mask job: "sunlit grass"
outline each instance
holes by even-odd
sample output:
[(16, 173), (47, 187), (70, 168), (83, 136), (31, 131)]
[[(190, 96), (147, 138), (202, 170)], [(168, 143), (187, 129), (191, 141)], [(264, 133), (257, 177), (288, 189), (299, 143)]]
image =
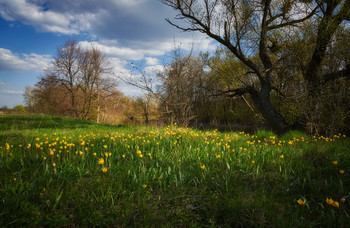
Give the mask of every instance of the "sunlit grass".
[(280, 137), (271, 132), (261, 131), (254, 135), (238, 132), (221, 133), (217, 131), (200, 131), (172, 126), (160, 128), (99, 125), (88, 122), (65, 118), (40, 115), (0, 116), (0, 171), (1, 225), (24, 226), (69, 226), (73, 225), (86, 226), (281, 226), (345, 226), (349, 220), (350, 170), (350, 143), (346, 135), (338, 134), (331, 137), (311, 137), (296, 131)]

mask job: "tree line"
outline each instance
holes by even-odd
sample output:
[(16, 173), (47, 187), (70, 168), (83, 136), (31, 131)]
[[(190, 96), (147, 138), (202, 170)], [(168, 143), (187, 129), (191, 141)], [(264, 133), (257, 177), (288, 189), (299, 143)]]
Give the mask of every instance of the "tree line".
[(168, 123), (175, 122), (185, 126), (198, 126), (212, 124), (248, 123), (259, 124), (264, 123), (276, 132), (281, 133), (295, 129), (307, 131), (313, 134), (330, 134), (340, 131), (344, 132), (349, 131), (350, 121), (350, 86), (349, 82), (350, 68), (350, 0), (308, 1), (279, 1), (267, 0), (257, 1), (235, 0), (163, 0), (163, 3), (179, 12), (175, 20), (181, 20), (179, 24), (167, 19), (170, 24), (184, 31), (198, 31), (205, 34), (221, 45), (214, 54), (203, 53), (199, 54), (183, 53), (178, 49), (174, 50), (172, 61), (164, 66), (164, 70), (150, 74), (139, 69), (139, 78), (119, 76), (117, 77), (145, 91), (144, 95), (134, 98), (126, 97), (116, 89), (117, 81), (111, 76), (111, 66), (109, 60), (95, 47), (83, 51), (75, 41), (68, 41), (61, 47), (57, 49), (56, 57), (34, 88), (25, 95), (28, 106), (39, 112), (68, 115), (77, 118), (93, 120), (99, 122), (101, 116), (107, 113), (119, 113), (119, 118), (133, 121), (142, 119), (146, 124), (155, 119), (160, 119)]

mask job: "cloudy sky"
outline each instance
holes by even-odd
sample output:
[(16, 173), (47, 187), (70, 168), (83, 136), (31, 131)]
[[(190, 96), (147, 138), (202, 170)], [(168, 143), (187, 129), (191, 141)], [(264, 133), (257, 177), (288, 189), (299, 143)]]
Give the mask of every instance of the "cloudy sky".
[[(167, 23), (164, 18), (173, 18), (175, 14), (173, 10), (164, 5), (158, 0), (0, 0), (0, 107), (5, 105), (9, 107), (19, 104), (23, 104), (23, 93), (26, 86), (33, 86), (37, 81), (39, 77), (55, 55), (56, 48), (60, 46), (68, 39), (76, 39), (84, 47), (96, 46), (111, 59), (116, 73), (125, 72), (130, 72), (130, 66), (131, 62), (148, 69), (159, 69), (168, 59), (172, 48), (181, 44), (181, 48), (188, 49), (194, 44), (196, 51), (213, 51), (215, 47), (211, 40), (199, 33), (183, 33)], [(119, 89), (129, 96), (136, 93), (134, 89), (121, 83)]]

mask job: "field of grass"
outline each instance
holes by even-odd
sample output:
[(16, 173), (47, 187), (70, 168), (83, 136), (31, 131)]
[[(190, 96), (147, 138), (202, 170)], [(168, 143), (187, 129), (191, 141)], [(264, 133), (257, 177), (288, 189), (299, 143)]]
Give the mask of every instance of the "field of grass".
[(311, 137), (299, 132), (292, 132), (279, 137), (270, 132), (260, 131), (253, 135), (237, 132), (200, 131), (181, 128), (175, 125), (161, 128), (101, 125), (68, 118), (39, 115), (0, 116), (0, 226), (59, 226), (164, 227), (266, 227), (274, 226), (283, 227), (347, 227), (350, 221), (350, 140), (344, 135), (338, 134), (328, 138), (322, 137)]

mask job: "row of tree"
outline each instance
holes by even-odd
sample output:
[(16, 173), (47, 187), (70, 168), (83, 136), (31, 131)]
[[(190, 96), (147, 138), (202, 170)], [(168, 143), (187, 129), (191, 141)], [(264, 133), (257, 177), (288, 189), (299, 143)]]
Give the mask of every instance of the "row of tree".
[(111, 69), (109, 60), (94, 47), (83, 51), (75, 41), (67, 41), (63, 47), (58, 48), (55, 60), (38, 82), (35, 88), (26, 92), (27, 103), (34, 111), (67, 115), (77, 118), (100, 121), (102, 115), (120, 113), (119, 119), (138, 120), (142, 117), (146, 124), (155, 119), (160, 119), (166, 122), (176, 122), (183, 125), (205, 125), (211, 123), (265, 123), (278, 133), (282, 133), (292, 129), (306, 130), (314, 134), (329, 134), (339, 131), (349, 131), (350, 121), (350, 33), (349, 23), (350, 15), (350, 0), (307, 1), (271, 0), (252, 1), (242, 0), (162, 0), (165, 4), (173, 8), (180, 14), (175, 18), (187, 23), (176, 24), (169, 20), (170, 24), (185, 31), (199, 31), (216, 40), (221, 46), (214, 55), (204, 54), (181, 53), (181, 49), (174, 50), (172, 62), (164, 67), (164, 70), (150, 74), (140, 70), (140, 77), (126, 77), (120, 74), (119, 78), (144, 90), (145, 95), (135, 98), (126, 98), (116, 88), (116, 81), (110, 77)]
[(349, 94), (350, 58), (349, 42), (350, 0), (263, 0), (259, 1), (241, 0), (163, 0), (163, 3), (174, 9), (178, 14), (175, 19), (182, 22), (177, 24), (167, 18), (170, 24), (184, 31), (198, 31), (217, 41), (227, 50), (230, 64), (235, 64), (234, 68), (229, 69), (227, 80), (220, 93), (230, 96), (240, 96), (248, 94), (255, 107), (269, 125), (278, 133), (282, 133), (294, 128), (309, 129), (313, 134), (322, 131), (333, 131), (336, 124), (339, 131), (349, 127)]

